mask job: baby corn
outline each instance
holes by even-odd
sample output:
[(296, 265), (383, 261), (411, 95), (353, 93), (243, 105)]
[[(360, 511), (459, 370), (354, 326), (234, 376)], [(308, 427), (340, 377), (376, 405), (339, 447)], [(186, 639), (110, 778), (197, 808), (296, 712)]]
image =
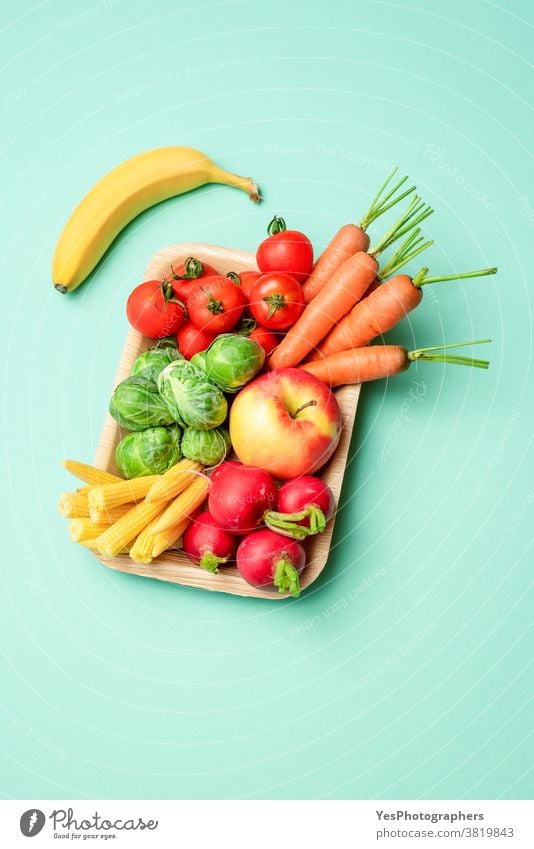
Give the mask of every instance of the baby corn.
[(88, 496), (90, 508), (98, 513), (108, 509), (122, 505), (129, 502), (140, 501), (144, 498), (151, 487), (161, 476), (157, 475), (153, 475), (123, 481), (96, 486), (89, 492)]
[(155, 524), (154, 529), (154, 533), (159, 533), (178, 524), (185, 518), (190, 517), (193, 512), (200, 506), (207, 496), (210, 484), (209, 480), (203, 477), (197, 479), (184, 491), (175, 498)]
[(88, 496), (83, 494), (66, 492), (61, 495), (58, 504), (58, 509), (61, 515), (66, 518), (89, 518), (90, 514), (89, 511)]
[(188, 487), (193, 481), (198, 476), (194, 473), (202, 471), (203, 466), (197, 462), (186, 459), (183, 459), (169, 470), (158, 480), (150, 487), (146, 497), (147, 501), (169, 500), (177, 495)]
[(98, 537), (98, 549), (104, 557), (114, 557), (136, 537), (140, 534), (147, 524), (153, 520), (162, 508), (161, 503), (150, 503), (143, 501), (135, 506), (116, 522), (112, 525)]
[(116, 475), (110, 473), (99, 469), (93, 466), (69, 459), (63, 461), (64, 467), (72, 474), (87, 484), (94, 485), (117, 482), (123, 480)]

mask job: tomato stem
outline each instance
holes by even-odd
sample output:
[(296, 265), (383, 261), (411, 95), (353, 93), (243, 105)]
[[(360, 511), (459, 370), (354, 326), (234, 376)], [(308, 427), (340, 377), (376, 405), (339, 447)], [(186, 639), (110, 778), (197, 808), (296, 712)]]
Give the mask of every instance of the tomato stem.
[(185, 262), (184, 269), (185, 267), (185, 275), (177, 275), (172, 265), (170, 266), (172, 274), (172, 279), (175, 280), (184, 279), (182, 280), (196, 279), (203, 274), (204, 268), (202, 262), (194, 257), (188, 257)]
[(263, 301), (269, 304), (268, 319), (271, 319), (276, 311), (285, 307), (285, 298), (283, 294), (278, 293), (274, 293), (274, 294), (264, 297)]
[(202, 288), (202, 292), (209, 298), (208, 303), (206, 307), (210, 313), (211, 312), (214, 315), (224, 312), (223, 302), (214, 298), (211, 293), (204, 288)]
[(280, 217), (275, 215), (269, 224), (267, 230), (269, 236), (275, 235), (278, 233), (283, 232), (287, 230), (286, 224), (284, 219)]

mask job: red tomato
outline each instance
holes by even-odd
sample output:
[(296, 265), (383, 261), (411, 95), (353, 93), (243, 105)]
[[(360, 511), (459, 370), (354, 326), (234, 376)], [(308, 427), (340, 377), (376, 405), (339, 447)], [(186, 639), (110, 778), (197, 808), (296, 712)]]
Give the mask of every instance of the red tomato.
[(230, 272), (227, 276), (233, 282), (241, 288), (247, 300), (249, 300), (251, 288), (254, 284), (261, 276), (261, 272), (251, 271), (243, 271), (238, 273), (234, 272)]
[(299, 282), (303, 282), (311, 273), (313, 266), (313, 247), (308, 237), (300, 231), (287, 230), (285, 220), (276, 216), (269, 224), (268, 230), (269, 236), (259, 245), (256, 255), (257, 266), (262, 272), (281, 271), (292, 274)]
[(186, 321), (178, 331), (177, 335), (178, 351), (188, 360), (197, 353), (206, 349), (216, 337), (216, 335), (200, 329), (195, 326), (191, 321)]
[(231, 330), (241, 317), (246, 303), (246, 298), (240, 287), (222, 275), (208, 277), (198, 284), (187, 300), (187, 311), (192, 322), (199, 328), (215, 334), (223, 333)]
[(212, 266), (206, 263), (203, 263), (195, 257), (188, 257), (185, 262), (177, 266), (171, 265), (169, 279), (173, 288), (177, 298), (185, 302), (195, 287), (196, 282), (199, 278), (217, 275), (218, 271)]
[(171, 284), (166, 281), (153, 280), (142, 283), (132, 291), (127, 301), (126, 310), (128, 319), (131, 325), (142, 334), (152, 339), (160, 339), (176, 333), (185, 320), (185, 305), (177, 300)]
[(279, 343), (279, 337), (272, 331), (262, 326), (258, 326), (248, 334), (248, 337), (255, 340), (265, 351), (266, 356), (270, 355)]
[(256, 321), (264, 327), (273, 330), (287, 330), (295, 323), (302, 313), (305, 305), (302, 287), (292, 275), (282, 272), (272, 272), (263, 275), (252, 288), (250, 298), (249, 310)]

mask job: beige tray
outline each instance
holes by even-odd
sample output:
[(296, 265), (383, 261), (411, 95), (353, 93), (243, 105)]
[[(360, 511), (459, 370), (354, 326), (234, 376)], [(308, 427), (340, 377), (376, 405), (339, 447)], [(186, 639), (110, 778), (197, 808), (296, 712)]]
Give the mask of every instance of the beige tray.
[[(106, 566), (120, 571), (208, 590), (275, 600), (287, 597), (251, 587), (240, 576), (236, 568), (232, 567), (221, 568), (219, 574), (215, 575), (192, 564), (180, 550), (169, 550), (146, 566), (132, 562), (127, 555), (122, 555), (109, 559), (96, 555)], [(223, 273), (257, 268), (254, 255), (250, 252), (198, 243), (184, 243), (172, 245), (158, 252), (149, 262), (145, 275), (145, 280), (162, 278), (169, 273), (170, 264), (178, 264), (191, 255), (212, 265)], [(339, 499), (360, 390), (360, 386), (348, 386), (335, 391), (343, 416), (343, 429), (339, 444), (333, 457), (321, 472), (321, 477), (328, 483), (338, 501)], [(334, 523), (332, 519), (323, 533), (307, 542), (308, 563), (301, 577), (301, 588), (305, 589), (319, 576), (327, 562)], [(115, 448), (120, 438), (120, 430), (116, 421), (107, 413), (95, 457), (95, 466), (116, 473), (114, 454)], [(131, 328), (126, 339), (115, 381), (114, 386), (127, 376), (136, 357), (148, 348), (151, 342)]]

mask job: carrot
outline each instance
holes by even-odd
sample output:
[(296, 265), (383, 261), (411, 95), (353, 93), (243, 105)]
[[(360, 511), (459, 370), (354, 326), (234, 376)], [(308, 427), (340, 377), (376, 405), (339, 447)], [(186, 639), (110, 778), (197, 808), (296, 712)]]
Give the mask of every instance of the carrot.
[(326, 285), (307, 306), (301, 316), (289, 331), (270, 357), (269, 369), (296, 366), (324, 338), (335, 324), (353, 308), (363, 295), (378, 273), (377, 256), (399, 238), (409, 232), (424, 218), (431, 214), (432, 210), (421, 203), (416, 195), (401, 217), (368, 253), (360, 252), (350, 257), (340, 266)]
[(350, 348), (361, 348), (377, 337), (390, 330), (421, 302), (423, 295), (421, 286), (431, 283), (493, 275), (498, 271), (496, 267), (454, 275), (435, 277), (427, 277), (428, 268), (423, 268), (413, 279), (405, 274), (397, 274), (386, 281), (364, 299), (357, 303), (353, 308), (330, 332), (317, 349), (310, 356), (310, 360), (320, 359)]
[(303, 290), (305, 302), (309, 303), (327, 283), (330, 278), (347, 258), (361, 251), (367, 251), (370, 243), (366, 230), (369, 225), (393, 206), (415, 190), (415, 185), (404, 191), (401, 195), (397, 195), (398, 190), (402, 187), (408, 178), (406, 176), (385, 195), (385, 190), (399, 168), (395, 168), (378, 191), (359, 225), (350, 223), (342, 226), (329, 243), (317, 261), (310, 275), (303, 285)]
[(400, 345), (381, 345), (345, 350), (319, 360), (301, 365), (300, 368), (314, 375), (331, 387), (364, 382), (388, 377), (405, 371), (413, 361), (420, 360), (436, 361), (487, 369), (489, 361), (446, 353), (447, 349), (467, 345), (484, 343), (492, 340), (485, 339), (448, 345), (436, 346), (410, 351)]

